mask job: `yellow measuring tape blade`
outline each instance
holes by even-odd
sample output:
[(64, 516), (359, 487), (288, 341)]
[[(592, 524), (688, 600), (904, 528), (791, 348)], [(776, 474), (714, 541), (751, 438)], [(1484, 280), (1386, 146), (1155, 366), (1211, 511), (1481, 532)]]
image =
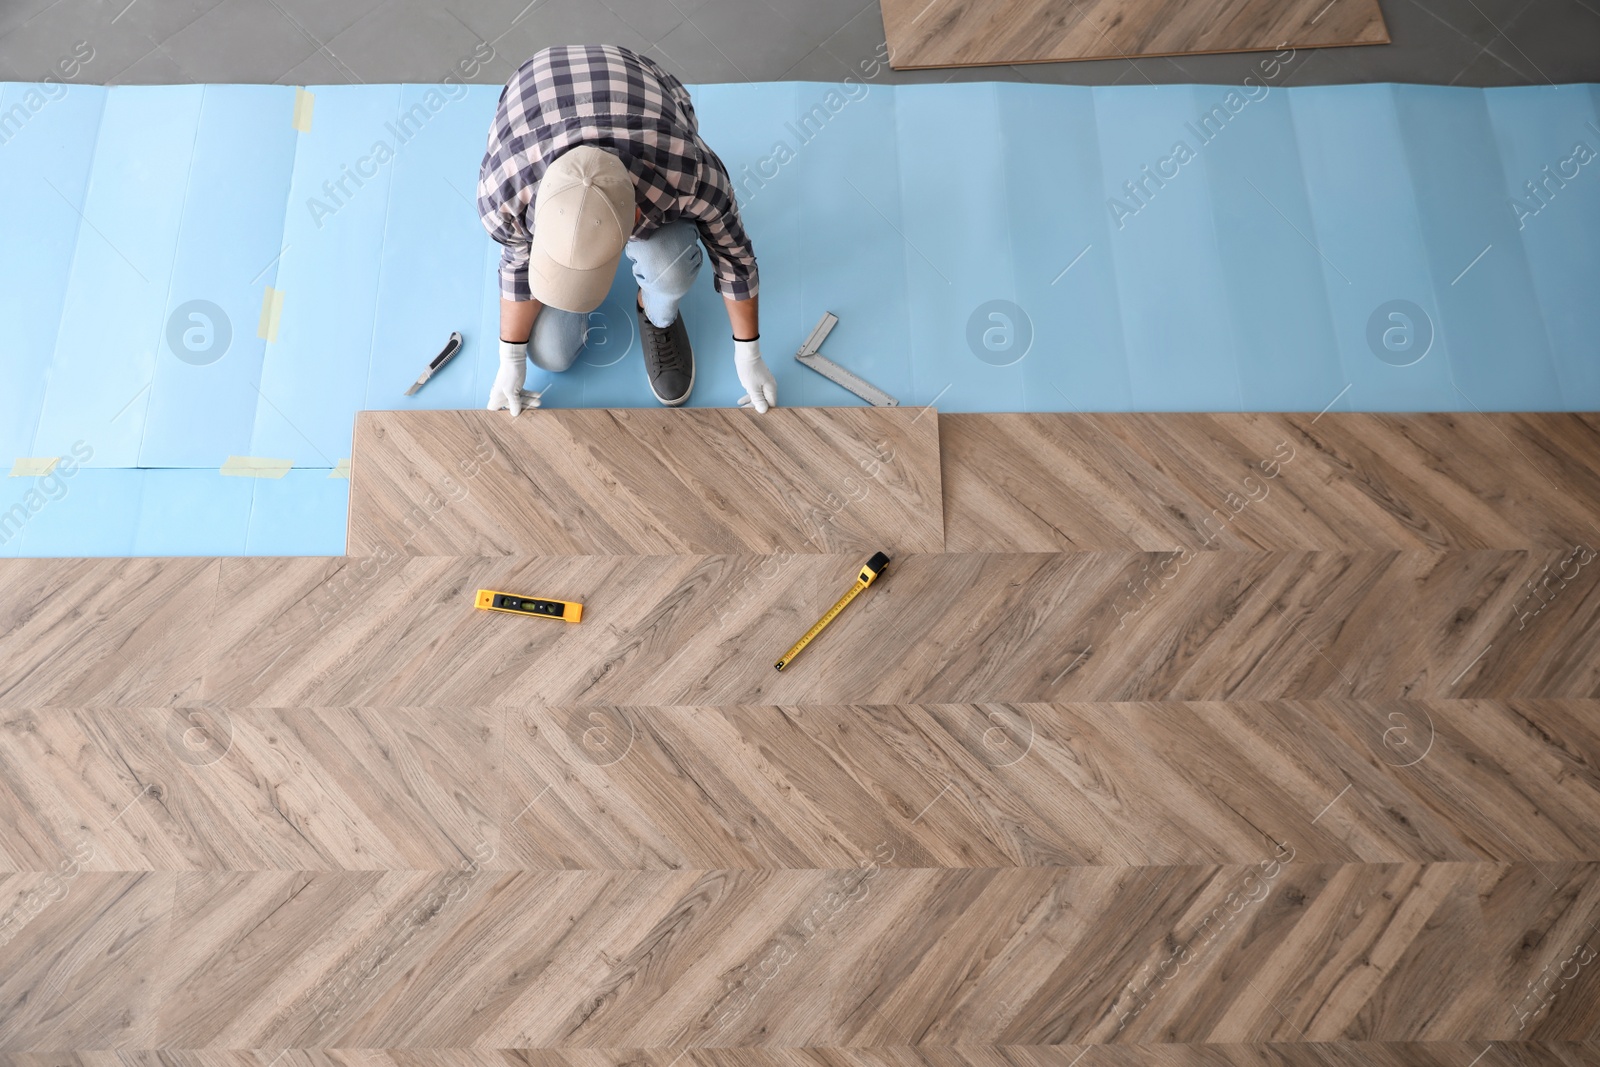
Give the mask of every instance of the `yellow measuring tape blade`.
[(887, 555), (881, 552), (874, 555), (861, 570), (855, 585), (842, 596), (807, 632), (786, 654), (775, 663), (775, 669), (781, 672), (806, 646), (830, 624), (856, 596), (870, 585), (875, 578), (879, 576), (890, 561)]

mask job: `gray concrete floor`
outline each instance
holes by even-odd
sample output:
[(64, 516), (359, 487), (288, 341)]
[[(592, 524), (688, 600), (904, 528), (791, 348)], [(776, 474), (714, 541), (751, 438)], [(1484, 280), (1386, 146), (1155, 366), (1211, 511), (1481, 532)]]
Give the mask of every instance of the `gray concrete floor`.
[[(617, 42), (647, 52), (690, 83), (794, 79), (838, 81), (882, 48), (883, 29), (877, 0), (113, 0), (0, 0), (0, 80), (36, 80), (71, 69), (73, 80), (92, 83), (273, 82), (291, 84), (437, 81), (465, 68), (469, 82), (501, 83), (526, 56), (549, 43)], [(1382, 0), (1393, 44), (1301, 52), (1282, 85), (1388, 81), (1485, 86), (1600, 81), (1600, 0)], [(1239, 83), (1261, 57), (1230, 55), (1027, 65), (879, 74), (882, 81), (1019, 80), (1081, 84)]]

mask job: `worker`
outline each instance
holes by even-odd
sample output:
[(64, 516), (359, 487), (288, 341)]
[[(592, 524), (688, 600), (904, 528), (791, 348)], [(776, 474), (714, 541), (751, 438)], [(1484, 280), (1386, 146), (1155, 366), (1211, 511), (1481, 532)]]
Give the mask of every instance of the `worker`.
[(739, 401), (763, 413), (776, 403), (776, 380), (759, 352), (757, 265), (724, 164), (700, 137), (693, 105), (683, 85), (654, 61), (615, 45), (555, 46), (538, 52), (518, 69), (501, 93), (480, 172), (478, 203), (481, 220), (494, 240), (505, 246), (501, 261), (500, 364), (487, 407), (516, 414), (539, 400), (524, 388), (527, 360), (552, 373), (568, 369), (583, 346), (590, 315), (608, 295), (621, 255), (628, 255), (639, 290), (637, 310), (645, 367), (651, 391), (663, 405), (679, 406), (688, 399), (695, 380), (694, 357), (679, 308), (702, 264), (702, 242), (731, 325), (735, 369), (746, 395)]

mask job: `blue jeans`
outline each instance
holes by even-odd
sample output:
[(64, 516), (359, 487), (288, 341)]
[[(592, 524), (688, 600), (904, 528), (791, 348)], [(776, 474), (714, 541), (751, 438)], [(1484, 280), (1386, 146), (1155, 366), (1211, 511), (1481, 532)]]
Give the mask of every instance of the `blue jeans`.
[[(688, 292), (699, 270), (703, 257), (697, 228), (691, 223), (679, 220), (663, 226), (647, 239), (629, 239), (624, 249), (641, 292), (645, 310), (651, 322), (662, 327), (671, 325), (677, 318), (679, 303)], [(590, 315), (543, 307), (536, 317), (529, 347), (530, 361), (547, 372), (563, 372), (575, 362), (583, 347), (590, 322)]]

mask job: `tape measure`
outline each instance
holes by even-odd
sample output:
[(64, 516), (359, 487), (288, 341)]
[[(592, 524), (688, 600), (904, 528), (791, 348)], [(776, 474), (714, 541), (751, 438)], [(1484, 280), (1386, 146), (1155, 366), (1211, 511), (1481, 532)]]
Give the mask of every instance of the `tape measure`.
[(890, 559), (885, 553), (878, 552), (860, 570), (856, 582), (810, 630), (775, 663), (775, 669), (781, 672), (830, 623), (836, 618), (851, 601), (871, 584), (888, 566)]
[(476, 595), (475, 608), (561, 620), (573, 623), (580, 622), (583, 608), (581, 603), (541, 598), (528, 597), (496, 591), (479, 589)]

